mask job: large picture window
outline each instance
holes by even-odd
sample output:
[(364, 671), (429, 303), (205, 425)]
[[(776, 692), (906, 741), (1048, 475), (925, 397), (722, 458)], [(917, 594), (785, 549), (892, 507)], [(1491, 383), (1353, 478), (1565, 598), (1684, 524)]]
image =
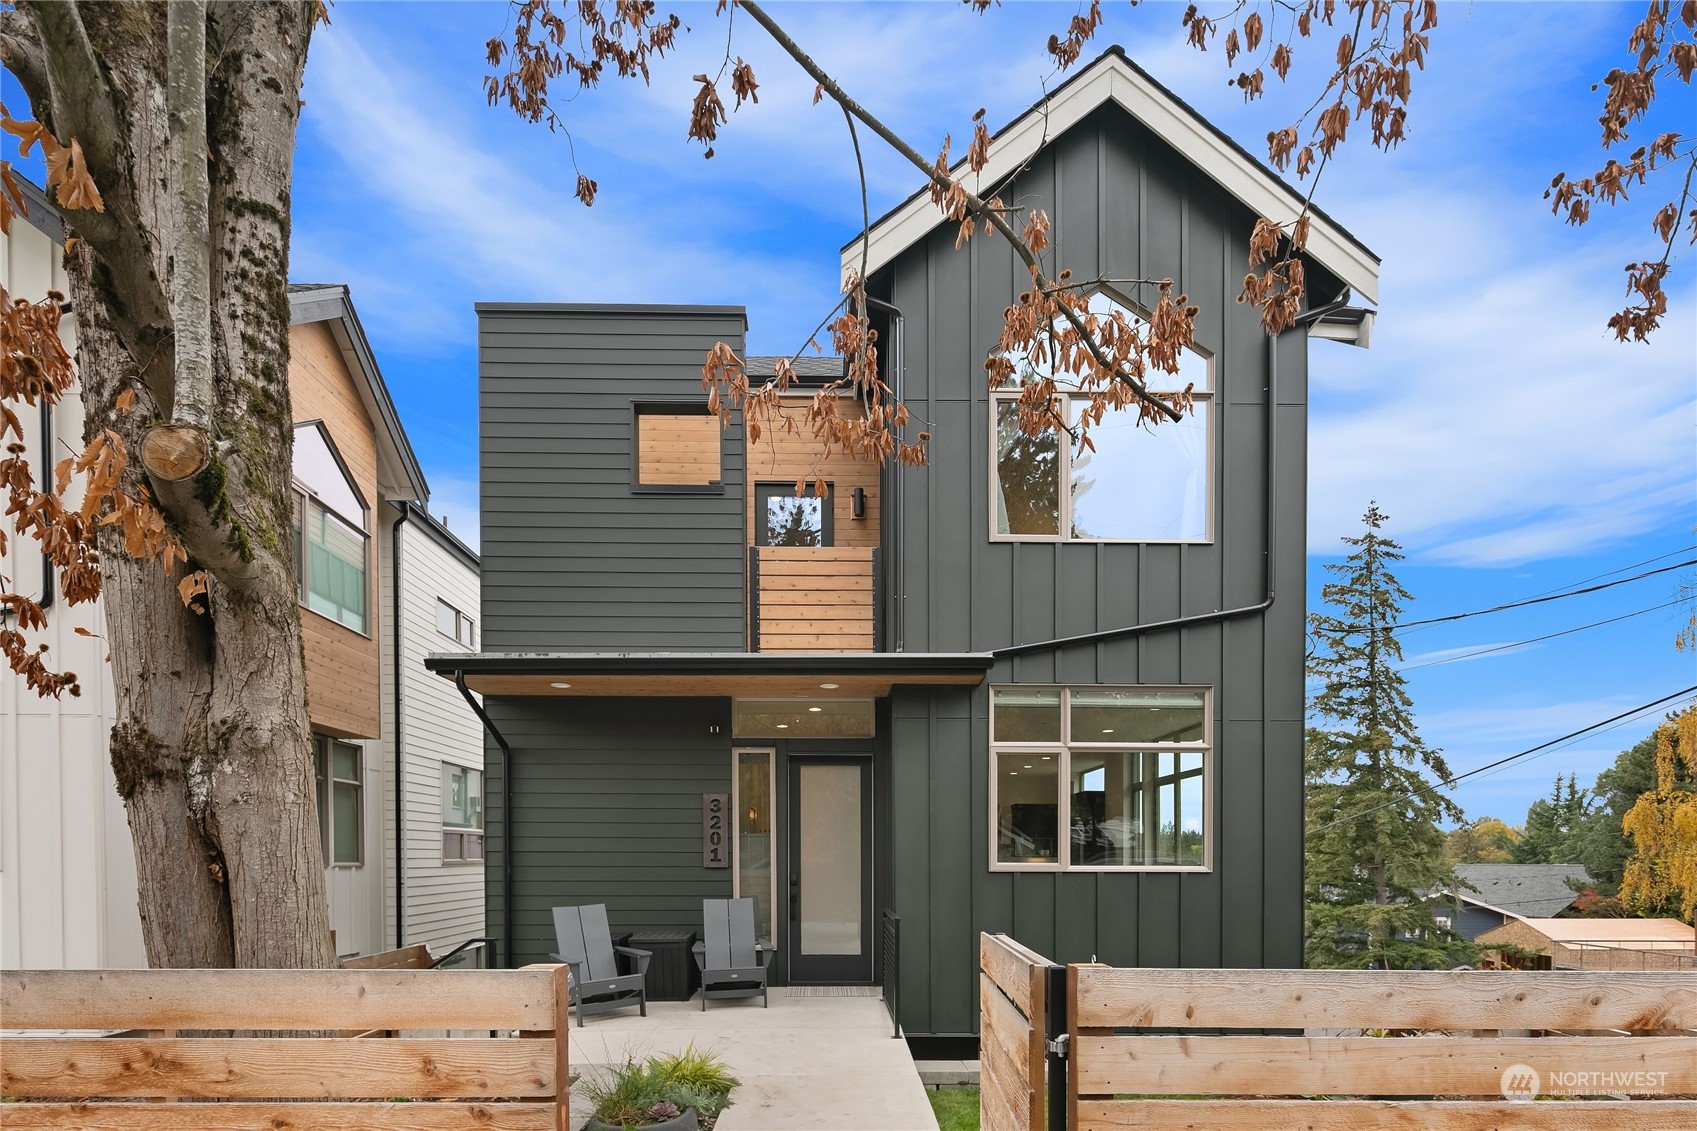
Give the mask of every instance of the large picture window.
[(1202, 689), (1006, 687), (992, 689), (991, 742), (992, 869), (1205, 869), (1210, 867), (1208, 802), (1212, 770), (1208, 693)]
[[(1211, 363), (1200, 352), (1184, 350), (1177, 375), (1153, 371), (1148, 378), (1154, 391), (1192, 390), (1195, 408), (1180, 421), (1140, 428), (1135, 409), (1110, 411), (1088, 431), (1094, 449), (1077, 450), (1056, 427), (1034, 437), (1019, 430), (1018, 388), (992, 394), (992, 537), (1000, 539), (1156, 542), (1209, 541), (1213, 468), (1211, 437), (1212, 396)], [(1061, 388), (1055, 407), (1071, 428), (1092, 400), (1063, 375), (1043, 372), (1028, 364), (1013, 379), (1023, 386), (1042, 377), (1054, 377)], [(1137, 326), (1145, 325), (1135, 312), (1099, 292), (1091, 301), (1092, 312), (1123, 311)]]
[(293, 468), (297, 497), (295, 538), (300, 602), (312, 610), (362, 634), (367, 630), (367, 563), (366, 508), (342, 462), (319, 423), (309, 422), (295, 427)]

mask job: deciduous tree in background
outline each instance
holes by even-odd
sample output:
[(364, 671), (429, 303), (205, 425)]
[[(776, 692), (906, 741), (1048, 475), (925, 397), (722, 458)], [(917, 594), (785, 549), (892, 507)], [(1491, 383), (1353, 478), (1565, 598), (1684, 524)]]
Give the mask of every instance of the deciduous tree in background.
[(1626, 864), (1619, 899), (1641, 916), (1675, 916), (1691, 924), (1697, 917), (1697, 707), (1691, 707), (1655, 731), (1656, 789), (1642, 794), (1623, 820), (1623, 829), (1633, 843), (1633, 854)]
[(1483, 863), (1507, 863), (1513, 860), (1512, 854), (1521, 831), (1497, 818), (1486, 816), (1470, 822), (1464, 821), (1448, 833), (1445, 839), (1445, 857), (1452, 864)]
[(1472, 946), (1436, 922), (1423, 894), (1439, 887), (1456, 891), (1460, 884), (1447, 857), (1440, 822), (1460, 819), (1461, 809), (1436, 787), (1451, 776), (1442, 754), (1419, 737), (1404, 679), (1397, 668), (1403, 655), (1394, 630), (1409, 596), (1390, 568), (1404, 557), (1397, 543), (1380, 532), (1387, 519), (1374, 505), (1363, 515), (1364, 533), (1342, 540), (1353, 549), (1344, 562), (1325, 565), (1337, 578), (1322, 588), (1323, 610), (1310, 614), (1311, 654), (1308, 677), (1321, 686), (1310, 702), (1306, 741), (1306, 962), (1311, 968), (1443, 968), (1472, 960)]

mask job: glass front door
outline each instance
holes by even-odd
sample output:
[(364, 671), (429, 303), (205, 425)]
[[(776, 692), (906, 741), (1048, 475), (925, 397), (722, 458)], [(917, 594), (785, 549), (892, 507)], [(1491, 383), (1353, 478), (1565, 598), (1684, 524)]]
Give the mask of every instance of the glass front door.
[(797, 983), (866, 982), (872, 981), (871, 760), (864, 758), (794, 758), (790, 759), (789, 918), (786, 947), (790, 980)]

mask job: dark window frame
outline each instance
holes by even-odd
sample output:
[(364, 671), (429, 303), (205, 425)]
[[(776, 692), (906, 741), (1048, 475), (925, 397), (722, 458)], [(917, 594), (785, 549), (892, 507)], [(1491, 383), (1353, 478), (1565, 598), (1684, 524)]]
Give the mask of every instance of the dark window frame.
[(826, 483), (826, 495), (816, 496), (811, 493), (811, 489), (798, 496), (795, 490), (794, 481), (786, 482), (757, 482), (754, 487), (754, 519), (756, 546), (771, 547), (770, 534), (766, 521), (767, 514), (766, 505), (768, 500), (775, 497), (794, 498), (818, 498), (821, 503), (821, 530), (823, 541), (820, 548), (834, 547), (834, 513), (835, 490), (834, 483)]
[(713, 415), (703, 402), (632, 401), (629, 438), (630, 466), (630, 489), (633, 494), (687, 495), (692, 494), (722, 495), (727, 492), (723, 479), (725, 471), (725, 456), (722, 429), (719, 452), (720, 480), (706, 484), (659, 484), (642, 482), (641, 477), (640, 429), (642, 415)]

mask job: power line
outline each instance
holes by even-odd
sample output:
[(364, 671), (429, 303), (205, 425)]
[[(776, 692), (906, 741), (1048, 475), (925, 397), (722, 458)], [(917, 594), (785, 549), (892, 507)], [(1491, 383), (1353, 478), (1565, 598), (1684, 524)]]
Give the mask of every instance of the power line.
[(1610, 576), (1653, 563), (1678, 554), (1697, 551), (1697, 544), (1666, 552), (1645, 560), (1620, 567), (1545, 591), (1532, 596), (1541, 596)]
[[(1422, 789), (1433, 793), (1439, 788), (1450, 788), (1462, 781), (1547, 750), (1559, 744), (1585, 735), (1685, 696), (1697, 692), (1697, 684), (1634, 708), (1560, 737), (1446, 779), (1436, 785), (1422, 785)], [(1353, 821), (1407, 801), (1412, 794), (1395, 800), (1383, 803), (1334, 820), (1308, 830), (1305, 836), (1310, 836), (1341, 824)]]
[(1511, 643), (1507, 643), (1417, 664), (1407, 665), (1397, 669), (1403, 672), (1451, 663), (1521, 647), (1629, 619), (1683, 603), (1678, 598), (1658, 605), (1583, 625)]
[(1697, 564), (1697, 558), (1684, 561), (1616, 580), (1578, 589), (1573, 589), (1549, 595), (1539, 596), (1484, 609), (1421, 620), (1403, 622), (1388, 627), (1396, 629), (1450, 622), (1595, 592), (1648, 577)]

